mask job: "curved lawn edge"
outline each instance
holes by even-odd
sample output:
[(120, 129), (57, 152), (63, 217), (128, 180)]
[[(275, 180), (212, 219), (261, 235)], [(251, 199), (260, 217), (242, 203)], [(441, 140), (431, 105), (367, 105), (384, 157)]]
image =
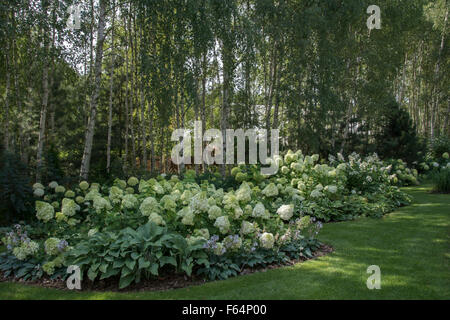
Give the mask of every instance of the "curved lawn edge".
[[(413, 196), (413, 203), (409, 206), (401, 208), (379, 219), (361, 218), (353, 221), (325, 224), (320, 236), (320, 240), (334, 247), (334, 253), (291, 266), (237, 277), (222, 281), (216, 281), (197, 286), (166, 291), (136, 292), (73, 292), (8, 282), (0, 283), (0, 299), (188, 299), (374, 299), (450, 299), (449, 251), (450, 237), (450, 195), (430, 193), (431, 187), (427, 185), (403, 188)], [(381, 290), (369, 290), (366, 285), (367, 269), (369, 265), (378, 265), (381, 270)]]

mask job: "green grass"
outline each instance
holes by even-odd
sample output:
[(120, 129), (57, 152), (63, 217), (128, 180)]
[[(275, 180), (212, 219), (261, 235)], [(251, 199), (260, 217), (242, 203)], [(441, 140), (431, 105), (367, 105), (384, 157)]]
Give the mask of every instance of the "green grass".
[[(332, 245), (336, 249), (332, 254), (293, 266), (234, 278), (224, 281), (217, 281), (193, 287), (162, 292), (131, 292), (127, 293), (107, 292), (74, 292), (43, 288), (12, 283), (0, 283), (0, 300), (5, 299), (450, 299), (450, 274), (449, 270), (450, 250), (450, 195), (429, 194), (430, 186), (404, 188), (415, 197), (413, 204), (398, 210), (380, 219), (362, 218), (355, 221), (326, 224), (320, 236), (321, 240)], [(366, 286), (367, 275), (366, 270), (369, 265), (378, 265), (381, 269), (381, 290), (369, 290)]]

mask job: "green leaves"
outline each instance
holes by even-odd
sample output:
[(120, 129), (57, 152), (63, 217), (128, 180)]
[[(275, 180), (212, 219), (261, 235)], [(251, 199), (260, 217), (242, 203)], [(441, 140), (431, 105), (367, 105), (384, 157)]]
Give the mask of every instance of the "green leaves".
[(79, 243), (72, 251), (68, 253), (67, 262), (84, 266), (83, 270), (87, 270), (87, 276), (92, 281), (106, 279), (120, 274), (119, 288), (124, 288), (135, 282), (139, 282), (142, 275), (146, 277), (159, 275), (160, 269), (166, 266), (172, 266), (177, 270), (190, 276), (195, 265), (208, 265), (207, 256), (201, 249), (201, 245), (189, 246), (185, 238), (176, 233), (168, 231), (166, 227), (161, 227), (149, 221), (135, 230), (128, 228), (121, 230), (118, 234), (108, 233), (97, 233), (92, 237)]

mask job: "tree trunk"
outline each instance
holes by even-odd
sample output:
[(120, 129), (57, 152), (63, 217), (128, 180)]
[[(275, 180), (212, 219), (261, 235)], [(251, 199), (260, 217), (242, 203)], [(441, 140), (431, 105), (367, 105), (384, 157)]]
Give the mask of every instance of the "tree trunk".
[[(48, 101), (49, 92), (48, 83), (48, 48), (47, 27), (45, 26), (43, 29), (44, 43), (44, 62), (42, 82), (43, 90), (42, 103), (40, 117), (40, 125), (38, 142), (36, 162), (36, 182), (41, 182), (42, 178), (43, 153), (43, 149), (45, 137), (47, 115)], [(47, 13), (47, 2), (43, 0), (42, 5), (44, 19), (46, 19)], [(46, 24), (47, 21), (43, 22)]]
[(436, 114), (439, 103), (439, 97), (440, 93), (438, 87), (440, 67), (441, 58), (444, 47), (445, 39), (446, 28), (448, 17), (448, 7), (447, 7), (445, 16), (444, 21), (444, 26), (441, 38), (441, 42), (439, 50), (438, 59), (435, 68), (434, 82), (432, 96), (433, 94), (433, 98), (431, 114), (430, 135), (431, 141), (433, 141), (435, 136), (436, 120)]
[(103, 47), (105, 36), (105, 24), (106, 0), (100, 0), (100, 10), (98, 24), (98, 30), (95, 63), (95, 75), (94, 90), (92, 96), (90, 110), (90, 114), (85, 139), (85, 143), (83, 155), (80, 172), (80, 177), (87, 180), (89, 175), (90, 163), (92, 152), (93, 140), (95, 128), (95, 123), (97, 111), (97, 107), (100, 90), (102, 73)]
[(110, 173), (111, 159), (111, 147), (112, 125), (113, 103), (113, 88), (114, 80), (113, 82), (114, 74), (114, 65), (115, 61), (114, 56), (114, 37), (115, 15), (115, 1), (113, 0), (112, 4), (113, 10), (112, 14), (111, 37), (111, 60), (110, 83), (110, 92), (109, 101), (108, 124), (107, 148), (107, 166), (106, 166), (108, 175)]

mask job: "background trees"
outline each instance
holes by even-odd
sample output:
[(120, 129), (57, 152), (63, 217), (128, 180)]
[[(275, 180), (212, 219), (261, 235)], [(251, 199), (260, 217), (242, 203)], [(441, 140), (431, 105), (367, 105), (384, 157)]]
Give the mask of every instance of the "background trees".
[[(97, 180), (113, 175), (128, 175), (136, 171), (148, 172), (181, 170), (170, 162), (171, 130), (181, 127), (193, 128), (193, 120), (201, 120), (204, 128), (280, 128), (281, 148), (302, 148), (306, 153), (374, 152), (393, 157), (386, 146), (415, 145), (414, 126), (418, 136), (426, 140), (450, 135), (450, 109), (448, 68), (448, 4), (446, 0), (380, 0), (382, 29), (369, 31), (366, 26), (368, 1), (246, 0), (154, 0), (150, 1), (96, 0), (87, 1), (9, 0), (0, 3), (0, 87), (2, 110), (0, 114), (2, 151), (13, 153), (30, 169), (29, 174), (44, 182), (53, 179), (60, 168), (60, 175), (74, 179), (91, 177)], [(81, 3), (81, 29), (72, 31), (66, 27), (69, 5)], [(397, 123), (401, 123), (408, 138), (396, 136)], [(413, 162), (414, 155), (409, 149), (400, 155)], [(198, 165), (197, 172), (208, 169)]]

